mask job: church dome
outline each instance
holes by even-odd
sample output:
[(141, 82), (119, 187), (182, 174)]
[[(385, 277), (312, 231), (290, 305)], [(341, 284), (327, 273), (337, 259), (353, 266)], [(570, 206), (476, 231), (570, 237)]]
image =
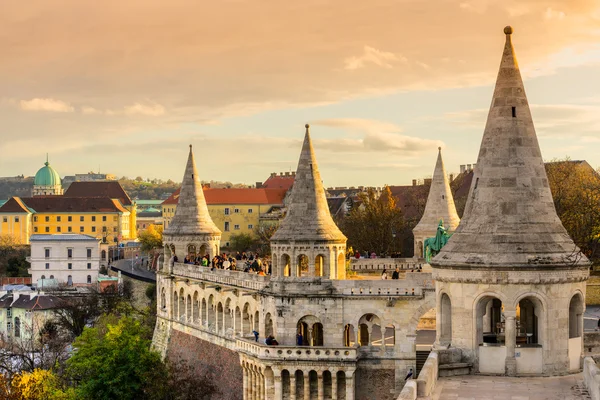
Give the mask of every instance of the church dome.
[(43, 168), (39, 169), (35, 176), (34, 183), (35, 186), (56, 186), (61, 185), (61, 179), (57, 171), (51, 167), (48, 161), (46, 161)]

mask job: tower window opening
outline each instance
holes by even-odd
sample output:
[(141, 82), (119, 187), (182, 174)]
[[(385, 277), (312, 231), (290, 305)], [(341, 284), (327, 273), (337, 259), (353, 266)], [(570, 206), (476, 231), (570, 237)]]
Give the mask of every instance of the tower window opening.
[(512, 117), (515, 118), (516, 118), (516, 107), (513, 106), (512, 109)]

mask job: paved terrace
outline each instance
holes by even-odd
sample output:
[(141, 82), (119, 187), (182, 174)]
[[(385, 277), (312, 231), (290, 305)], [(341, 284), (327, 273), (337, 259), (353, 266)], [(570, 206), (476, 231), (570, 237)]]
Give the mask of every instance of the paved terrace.
[[(423, 288), (433, 289), (434, 285), (431, 274), (418, 272), (407, 272), (405, 279), (393, 280), (331, 280), (332, 284), (342, 295), (357, 296), (423, 296)], [(261, 276), (240, 271), (236, 271), (217, 269), (190, 264), (176, 263), (173, 268), (173, 274), (178, 277), (195, 279), (253, 291), (263, 290), (270, 282), (271, 276)], [(304, 279), (314, 280), (316, 278), (289, 278), (290, 282), (300, 282)]]
[(584, 386), (582, 373), (573, 375), (554, 377), (522, 377), (518, 378), (472, 375), (443, 378), (439, 379), (431, 400), (570, 400), (591, 399)]

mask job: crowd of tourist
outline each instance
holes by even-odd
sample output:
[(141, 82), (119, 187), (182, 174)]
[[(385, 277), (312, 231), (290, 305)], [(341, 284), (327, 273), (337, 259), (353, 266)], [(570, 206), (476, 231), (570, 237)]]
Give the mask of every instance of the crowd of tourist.
[[(256, 274), (260, 276), (271, 275), (271, 269), (268, 257), (261, 257), (259, 252), (236, 252), (236, 255), (224, 253), (216, 255), (210, 260), (208, 255), (201, 256), (189, 255), (184, 258), (183, 263), (188, 264), (199, 265), (212, 268), (211, 270), (219, 269), (237, 271), (241, 271)], [(173, 262), (178, 262), (177, 256), (174, 255)]]

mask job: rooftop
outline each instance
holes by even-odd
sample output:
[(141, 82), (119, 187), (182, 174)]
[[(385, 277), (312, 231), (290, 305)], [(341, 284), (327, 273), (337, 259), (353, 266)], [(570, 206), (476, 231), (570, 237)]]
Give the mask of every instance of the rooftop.
[(92, 181), (90, 182), (73, 182), (68, 188), (64, 194), (65, 197), (88, 198), (93, 198), (98, 197), (103, 198), (118, 199), (122, 205), (127, 206), (132, 205), (132, 201), (118, 181)]
[(63, 234), (37, 234), (31, 235), (30, 240), (31, 242), (38, 241), (91, 241), (98, 242), (97, 238), (88, 235), (78, 234), (70, 234), (67, 233)]
[[(286, 189), (258, 188), (202, 188), (207, 205), (228, 204), (256, 204), (260, 205), (275, 204), (283, 204), (283, 200), (288, 190)], [(165, 205), (172, 204), (177, 204), (179, 199), (180, 189), (179, 189), (161, 204)]]
[(80, 213), (95, 212), (100, 213), (104, 212), (109, 213), (113, 212), (128, 213), (129, 211), (125, 209), (117, 199), (113, 199), (106, 197), (88, 197), (80, 198), (70, 197), (66, 196), (40, 196), (25, 198), (13, 197), (0, 207), (0, 213), (59, 213), (63, 212), (68, 213), (73, 213), (82, 212)]

